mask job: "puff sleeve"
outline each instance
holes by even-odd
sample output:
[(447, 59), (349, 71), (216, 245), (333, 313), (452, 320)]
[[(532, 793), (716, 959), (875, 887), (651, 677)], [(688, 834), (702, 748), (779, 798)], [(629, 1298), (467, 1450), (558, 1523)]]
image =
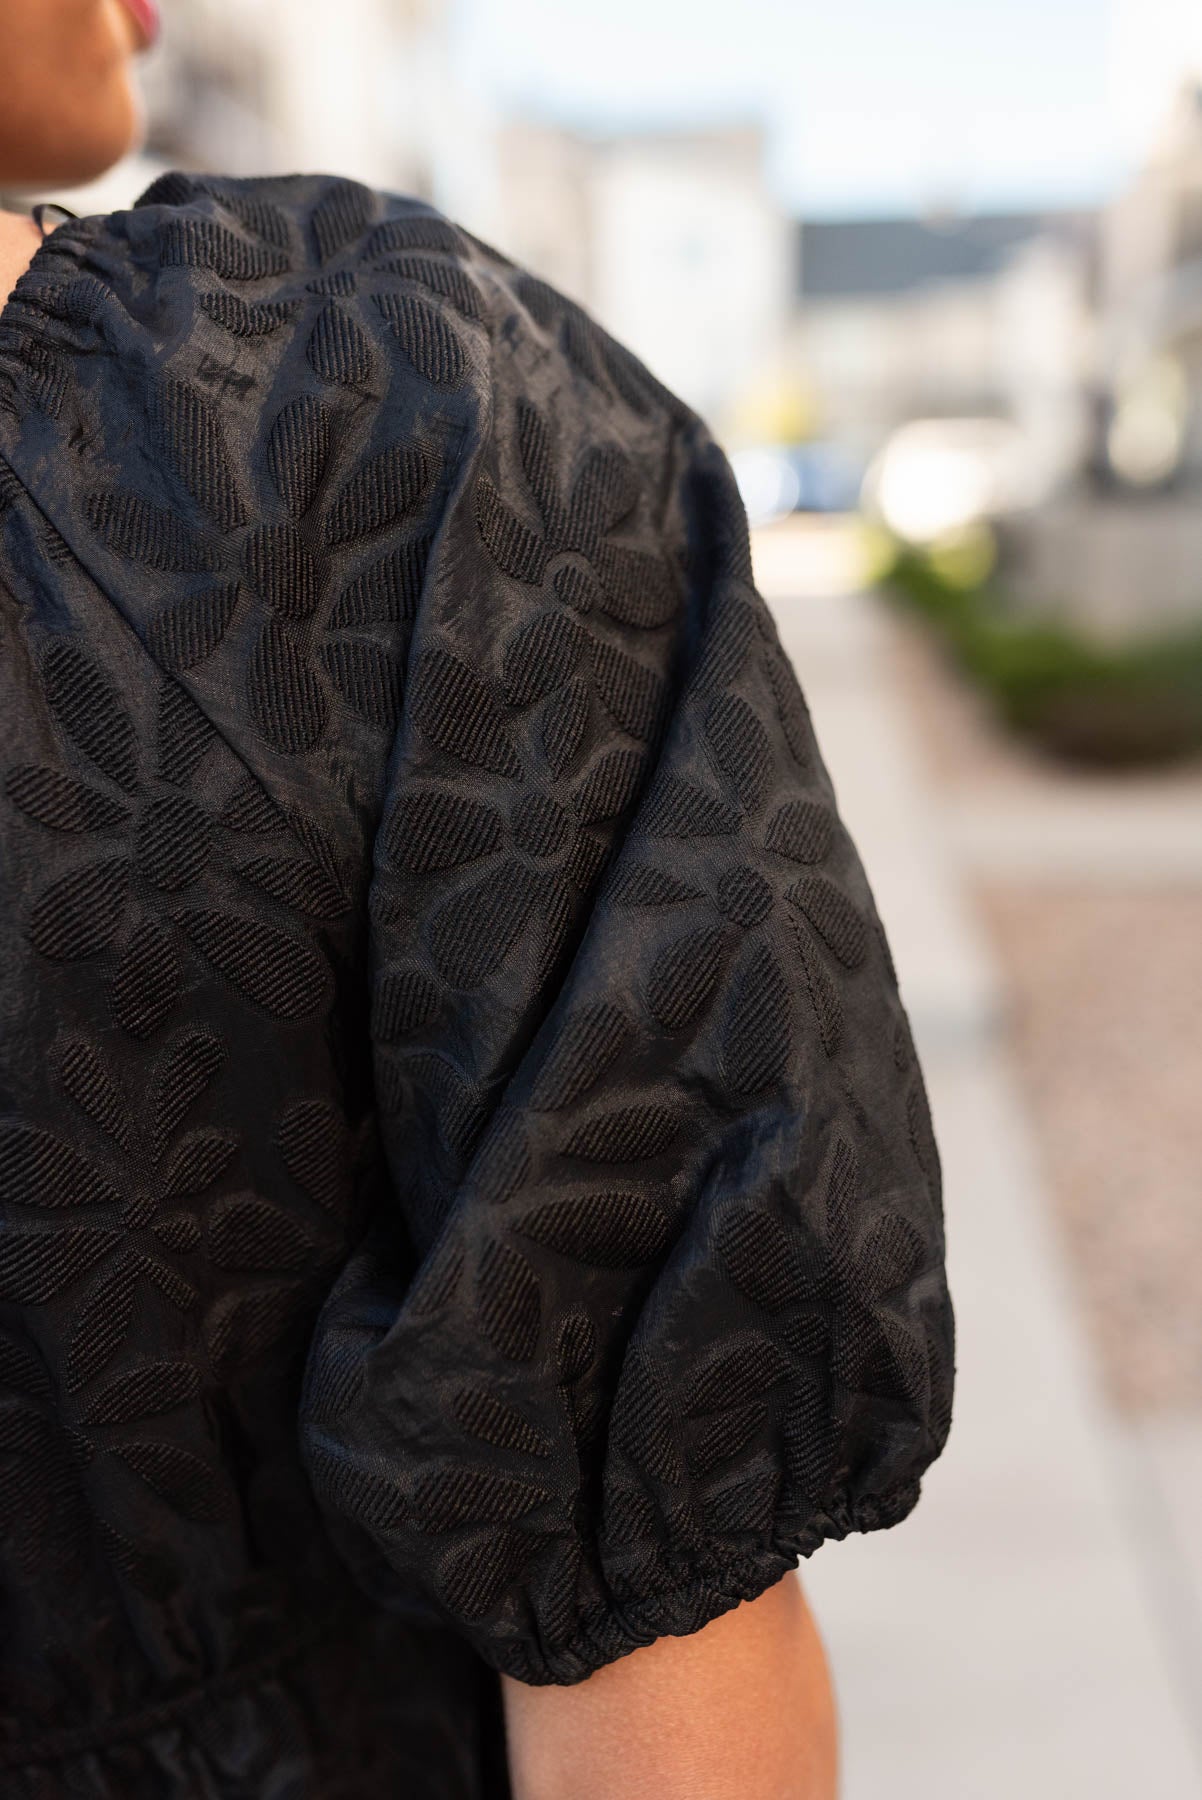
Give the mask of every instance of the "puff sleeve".
[(771, 614), (753, 586), (745, 518), (727, 461), (700, 420), (678, 405), (638, 433), (580, 409), (577, 384), (541, 368), (497, 380), (490, 417), (447, 505), (415, 622), (369, 888), (372, 1050), (386, 1181), (368, 1227), (326, 1300), (309, 1353), (300, 1417), (306, 1466), (345, 1555), (377, 1598), (453, 1624), (492, 1666), (531, 1683), (569, 1683), (658, 1635), (688, 1633), (766, 1588), (825, 1539), (893, 1524), (909, 1512), (949, 1430), (954, 1328), (944, 1275), (939, 1165), (918, 1064), (884, 935)]

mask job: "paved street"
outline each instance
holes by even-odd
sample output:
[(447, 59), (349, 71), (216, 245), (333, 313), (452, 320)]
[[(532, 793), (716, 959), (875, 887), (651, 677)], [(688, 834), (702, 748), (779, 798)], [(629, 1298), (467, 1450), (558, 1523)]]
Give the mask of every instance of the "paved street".
[(785, 527), (756, 540), (756, 572), (802, 680), (843, 811), (860, 847), (890, 936), (924, 1064), (944, 1163), (951, 1277), (958, 1318), (957, 1412), (952, 1438), (913, 1517), (895, 1530), (826, 1547), (802, 1568), (834, 1661), (845, 1727), (845, 1800), (1202, 1800), (1202, 1572), (1183, 1512), (1202, 1481), (1202, 1455), (1189, 1422), (1119, 1426), (1104, 1400), (1051, 1222), (1045, 1177), (1004, 1026), (1004, 985), (967, 902), (971, 860), (983, 856), (981, 822), (958, 830), (919, 757), (914, 722), (890, 670), (888, 621), (872, 600), (839, 592), (840, 576), (799, 543), (794, 557)]

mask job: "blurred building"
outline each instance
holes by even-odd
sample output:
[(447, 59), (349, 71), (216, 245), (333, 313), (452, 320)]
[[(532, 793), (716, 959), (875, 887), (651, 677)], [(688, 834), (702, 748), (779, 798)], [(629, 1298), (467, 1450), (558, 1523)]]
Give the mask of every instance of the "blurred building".
[(674, 389), (720, 425), (755, 384), (780, 383), (792, 305), (792, 227), (764, 177), (764, 136), (756, 126), (592, 136), (530, 121), (495, 119), (480, 98), (462, 93), (451, 52), (450, 0), (244, 0), (174, 0), (165, 39), (145, 68), (148, 121), (146, 149), (85, 193), (54, 196), (90, 210), (125, 205), (164, 166), (246, 172), (329, 170), (429, 200), (584, 304)]
[(430, 199), (455, 216), (473, 209), (487, 218), (493, 158), (491, 121), (480, 104), (467, 105), (455, 77), (449, 39), (449, 0), (238, 0), (171, 0), (164, 37), (140, 68), (146, 118), (145, 146), (86, 187), (43, 193), (84, 212), (106, 211), (129, 205), (154, 176), (171, 167), (245, 174), (329, 171)]
[(1118, 637), (1196, 621), (1202, 596), (1197, 575), (1202, 561), (1202, 515), (1198, 503), (1202, 472), (1202, 83), (1193, 77), (1180, 82), (1132, 176), (1101, 214), (1092, 386), (1094, 434), (1083, 472), (1092, 477), (1027, 520), (1014, 535), (1011, 577), (1015, 590), (1045, 611), (1080, 619), (1096, 630)]
[(459, 118), (446, 47), (446, 0), (338, 0), (338, 5), (299, 0), (175, 0), (162, 48), (147, 65), (151, 152), (165, 162), (249, 172), (326, 169), (345, 172), (372, 183), (432, 195)]
[(1149, 482), (1175, 473), (1188, 480), (1202, 477), (1202, 82), (1192, 79), (1181, 85), (1135, 176), (1105, 212), (1103, 275), (1106, 372), (1117, 406), (1110, 436), (1120, 472)]
[(798, 230), (797, 303), (792, 352), (815, 389), (825, 432), (870, 451), (900, 424), (915, 417), (1000, 416), (1022, 423), (1051, 483), (1080, 458), (1094, 285), (1094, 219), (1086, 213), (1028, 214), (803, 221)]
[(770, 190), (764, 170), (764, 134), (754, 125), (698, 131), (632, 132), (598, 138), (521, 121), (503, 127), (497, 139), (497, 189), (500, 199), (495, 233), (508, 251), (588, 307), (603, 324), (642, 357), (658, 376), (710, 419), (724, 422), (747, 390), (781, 367), (792, 307), (791, 223)]

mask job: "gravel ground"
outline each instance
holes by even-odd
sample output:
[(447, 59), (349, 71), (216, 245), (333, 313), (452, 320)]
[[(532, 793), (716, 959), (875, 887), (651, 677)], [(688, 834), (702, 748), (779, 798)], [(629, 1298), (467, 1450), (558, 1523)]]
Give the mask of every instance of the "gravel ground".
[(1013, 1033), (1023, 1082), (1047, 1159), (1051, 1183), (1110, 1395), (1121, 1410), (1139, 1412), (1202, 1404), (1202, 1035), (1198, 1021), (1202, 987), (1202, 892), (1112, 894), (1084, 891), (1001, 890), (995, 887), (979, 898), (1010, 988)]
[[(1052, 1194), (1109, 1395), (1120, 1410), (1134, 1416), (1202, 1404), (1202, 886), (1142, 887), (1123, 880), (1117, 857), (1112, 881), (1100, 867), (1083, 880), (1057, 884), (993, 871), (975, 884), (975, 898), (1000, 964), (1020, 1073), (1046, 1158)], [(1194, 763), (1160, 775), (1100, 776), (1061, 769), (1009, 739), (918, 631), (907, 625), (895, 633), (895, 674), (912, 707), (935, 786), (959, 807), (988, 808), (1029, 800), (1033, 812), (1051, 802), (1148, 799), (1180, 805), (1182, 830), (1197, 829), (1202, 815), (1202, 765)]]

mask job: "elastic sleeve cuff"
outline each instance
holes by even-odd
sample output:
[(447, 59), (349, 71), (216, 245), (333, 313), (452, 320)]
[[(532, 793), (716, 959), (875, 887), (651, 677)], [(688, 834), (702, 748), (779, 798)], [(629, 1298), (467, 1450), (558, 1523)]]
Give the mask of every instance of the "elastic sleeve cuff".
[(756, 1599), (827, 1541), (894, 1526), (912, 1511), (920, 1498), (921, 1482), (917, 1477), (884, 1495), (851, 1497), (845, 1492), (833, 1496), (825, 1510), (809, 1517), (803, 1526), (775, 1533), (769, 1542), (744, 1555), (719, 1546), (666, 1552), (651, 1575), (644, 1569), (627, 1593), (620, 1582), (613, 1585), (610, 1606), (592, 1608), (579, 1618), (571, 1635), (558, 1644), (543, 1644), (528, 1636), (508, 1641), (498, 1639), (476, 1647), (497, 1670), (529, 1685), (575, 1685), (606, 1665), (665, 1636), (689, 1636), (744, 1601)]

